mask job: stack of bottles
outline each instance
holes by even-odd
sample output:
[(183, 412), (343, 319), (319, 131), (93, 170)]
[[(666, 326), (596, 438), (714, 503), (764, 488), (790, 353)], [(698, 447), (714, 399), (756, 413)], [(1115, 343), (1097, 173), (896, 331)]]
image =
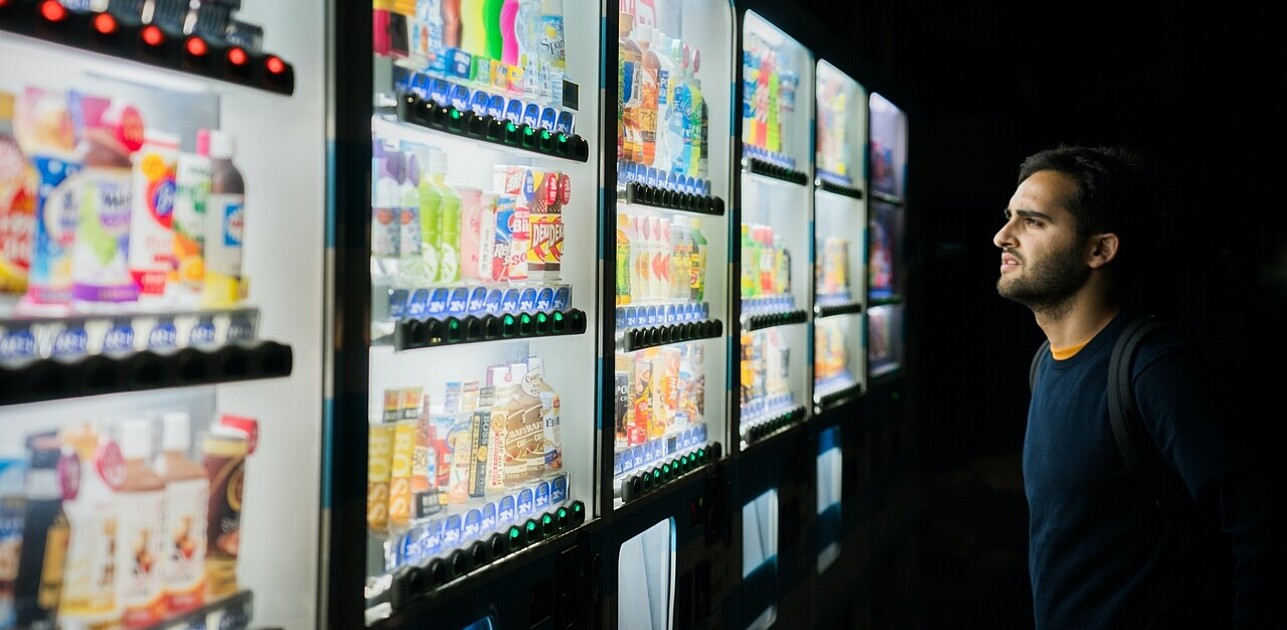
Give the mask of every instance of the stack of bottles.
[[(27, 437), (25, 459), (0, 459), (0, 566), (17, 568), (0, 575), (0, 626), (24, 628), (147, 628), (192, 612), (239, 592), (237, 573), (245, 460), (255, 449), (258, 424), (252, 419), (224, 414), (202, 437), (199, 459), (190, 456), (190, 416), (185, 412), (164, 412), (159, 417), (139, 416), (79, 425)], [(159, 452), (153, 449), (156, 426), (161, 427)]]
[(777, 166), (794, 169), (796, 164), (795, 158), (786, 154), (783, 141), (783, 120), (787, 114), (794, 112), (799, 75), (782, 66), (778, 52), (753, 30), (744, 35), (742, 105), (744, 156), (766, 161)]
[(478, 88), (533, 97), (552, 103), (562, 103), (566, 65), (562, 0), (374, 0), (374, 53), (396, 58), (407, 67)]
[(793, 305), (791, 295), (791, 255), (782, 242), (781, 236), (770, 225), (742, 223), (741, 228), (741, 292), (744, 313), (762, 310), (790, 309)]
[(848, 369), (848, 355), (845, 330), (842, 321), (836, 318), (815, 320), (815, 343), (814, 374), (816, 389), (821, 390), (852, 384), (853, 378)]
[(700, 52), (675, 37), (669, 37), (654, 24), (651, 16), (635, 15), (634, 2), (623, 2), (620, 10), (619, 37), (617, 127), (618, 174), (631, 173), (630, 177), (618, 176), (623, 181), (648, 181), (663, 189), (679, 192), (697, 190), (709, 195), (709, 114), (698, 75), (701, 59)]
[(744, 424), (766, 415), (790, 408), (792, 404), (789, 376), (790, 347), (778, 327), (757, 331), (742, 331), (740, 339), (740, 397), (741, 415)]
[[(705, 351), (701, 341), (682, 344), (651, 348), (627, 354), (617, 354), (615, 358), (615, 450), (619, 451), (658, 440), (665, 441), (704, 423), (705, 411)], [(665, 454), (673, 452), (671, 447)]]
[(0, 291), (22, 295), (18, 308), (34, 313), (115, 312), (197, 306), (227, 307), (244, 300), (247, 288), (242, 272), (242, 246), (245, 234), (245, 184), (233, 161), (235, 138), (219, 130), (202, 130), (192, 140), (196, 152), (183, 152), (181, 138), (167, 131), (148, 128), (138, 110), (128, 103), (101, 96), (28, 87), (20, 96), (0, 93), (0, 262)]
[(663, 216), (622, 212), (617, 215), (617, 254), (615, 274), (616, 305), (642, 307), (666, 304), (700, 304), (705, 298), (708, 246), (699, 217)]
[(848, 109), (851, 105), (849, 92), (840, 80), (826, 80), (820, 74), (818, 83), (816, 132), (817, 152), (817, 174), (819, 178), (847, 187), (854, 186), (850, 163), (850, 141), (848, 137)]
[(406, 535), (426, 536), (429, 522), (437, 523), (432, 548), (435, 553), (510, 523), (515, 517), (565, 500), (567, 479), (563, 471), (560, 395), (545, 379), (542, 357), (532, 356), (522, 361), (488, 367), (485, 381), (449, 381), (437, 403), (418, 386), (385, 389), (383, 415), (372, 421), (369, 438), (367, 520), (372, 536), (385, 541), (386, 571), (416, 559), (406, 557)]
[(525, 166), (495, 165), (492, 190), (446, 182), (446, 153), (435, 148), (407, 143), (398, 148), (377, 139), (373, 160), (372, 275), (377, 291), (395, 287), (411, 288), (443, 285), (516, 284), (553, 285), (560, 281), (564, 244), (563, 207), (570, 201), (571, 183), (568, 174)]
[(822, 304), (848, 301), (851, 297), (851, 292), (849, 286), (849, 261), (848, 254), (849, 240), (832, 236), (828, 236), (823, 238), (822, 249), (822, 256), (819, 262), (817, 288), (817, 302)]

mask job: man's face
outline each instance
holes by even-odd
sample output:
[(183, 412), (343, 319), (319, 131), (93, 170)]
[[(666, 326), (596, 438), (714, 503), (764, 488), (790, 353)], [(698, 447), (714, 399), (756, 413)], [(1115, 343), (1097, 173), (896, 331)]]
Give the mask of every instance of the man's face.
[(1035, 310), (1061, 305), (1084, 284), (1090, 273), (1090, 267), (1086, 264), (1083, 239), (1078, 236), (1075, 217), (1067, 210), (1065, 200), (1070, 199), (1076, 191), (1074, 180), (1063, 174), (1055, 171), (1038, 171), (1021, 182), (1005, 210), (1006, 222), (994, 237), (994, 243), (1003, 250), (997, 289), (999, 294)]

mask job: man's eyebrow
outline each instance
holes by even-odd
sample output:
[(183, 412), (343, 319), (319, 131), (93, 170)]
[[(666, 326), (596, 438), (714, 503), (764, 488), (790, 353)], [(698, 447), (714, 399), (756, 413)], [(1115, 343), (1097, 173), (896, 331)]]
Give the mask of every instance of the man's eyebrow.
[(1048, 222), (1053, 222), (1052, 216), (1038, 211), (1021, 209), (1017, 210), (1013, 210), (1006, 208), (1003, 212), (1007, 218), (1012, 214), (1016, 215), (1022, 218), (1042, 220)]

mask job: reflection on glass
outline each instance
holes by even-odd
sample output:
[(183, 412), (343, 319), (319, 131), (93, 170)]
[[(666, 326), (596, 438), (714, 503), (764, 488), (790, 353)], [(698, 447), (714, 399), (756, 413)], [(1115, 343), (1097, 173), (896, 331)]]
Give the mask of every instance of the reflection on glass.
[(673, 597), (674, 545), (674, 519), (666, 519), (624, 542), (620, 548), (618, 579), (618, 629), (623, 630), (665, 630), (670, 627), (671, 605)]
[(840, 544), (842, 466), (842, 453), (839, 443), (840, 427), (832, 427), (819, 434), (819, 453), (816, 460), (817, 486), (817, 530), (819, 534), (819, 548), (815, 570), (821, 575), (839, 556)]

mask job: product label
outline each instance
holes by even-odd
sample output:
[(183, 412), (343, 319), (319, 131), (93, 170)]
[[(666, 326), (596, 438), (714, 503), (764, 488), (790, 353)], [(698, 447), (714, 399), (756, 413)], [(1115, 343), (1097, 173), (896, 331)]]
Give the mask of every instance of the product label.
[(177, 330), (172, 321), (164, 320), (157, 323), (157, 325), (149, 332), (147, 345), (148, 349), (166, 349), (175, 347), (177, 344)]
[[(208, 271), (217, 272), (228, 276), (241, 277), (241, 250), (244, 238), (244, 223), (245, 217), (244, 196), (239, 194), (216, 194), (209, 197), (208, 211), (215, 220), (211, 225), (217, 232), (214, 237), (206, 239)], [(394, 253), (396, 255), (397, 223), (390, 220), (393, 224)]]
[(161, 491), (121, 492), (116, 494), (118, 534), (115, 563), (118, 576), (119, 604), (123, 610), (122, 625), (126, 628), (144, 627), (157, 623), (164, 616), (164, 602), (162, 596), (161, 562), (165, 552), (160, 526), (164, 515), (163, 495)]
[(165, 504), (165, 516), (162, 540), (164, 547), (164, 587), (168, 612), (173, 614), (194, 609), (202, 604), (205, 587), (205, 552), (207, 547), (206, 532), (209, 485), (206, 478), (170, 481), (164, 490)]
[(510, 523), (516, 518), (517, 512), (516, 513), (515, 498), (512, 496), (505, 496), (500, 499), (497, 510), (498, 523), (503, 525)]
[(86, 353), (88, 346), (88, 336), (82, 325), (70, 325), (55, 336), (50, 349), (50, 356), (78, 356)]
[(497, 522), (497, 511), (495, 503), (488, 502), (481, 510), (481, 519), (480, 528), (482, 532), (489, 532), (495, 529)]
[(134, 341), (135, 339), (133, 329), (127, 322), (123, 323), (114, 323), (105, 336), (103, 341), (102, 352), (106, 353), (123, 352), (128, 352), (134, 350)]
[(29, 294), (36, 302), (51, 303), (62, 303), (69, 300), (72, 280), (70, 258), (79, 216), (79, 188), (75, 176), (80, 170), (80, 164), (49, 156), (33, 156), (32, 161), (40, 178), (35, 213), (35, 230), (29, 278)]
[(27, 328), (0, 330), (0, 361), (14, 361), (32, 358), (36, 355), (36, 341), (34, 335)]
[(532, 489), (523, 489), (518, 495), (517, 500), (518, 516), (524, 516), (531, 514), (534, 509), (534, 494)]

